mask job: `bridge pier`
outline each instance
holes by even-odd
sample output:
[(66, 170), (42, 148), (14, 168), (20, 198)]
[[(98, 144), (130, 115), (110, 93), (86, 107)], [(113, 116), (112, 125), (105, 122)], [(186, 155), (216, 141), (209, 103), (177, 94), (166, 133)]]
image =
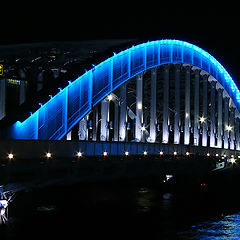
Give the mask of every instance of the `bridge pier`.
[(106, 97), (103, 101), (102, 99), (101, 106), (101, 123), (100, 136), (100, 140), (103, 141), (108, 141), (109, 139), (109, 130), (108, 126), (109, 120), (109, 102), (107, 98)]
[(143, 74), (140, 74), (136, 76), (136, 111), (135, 128), (135, 140), (138, 142), (143, 141), (143, 133), (142, 129), (143, 125), (143, 98), (142, 94), (143, 88)]
[(229, 139), (228, 141), (229, 133), (229, 124), (228, 120), (229, 122), (228, 118), (229, 104), (229, 97), (225, 97), (224, 100), (224, 149), (228, 149), (229, 145)]
[(179, 144), (180, 142), (180, 128), (179, 130), (180, 124), (180, 72), (181, 66), (180, 64), (176, 64), (175, 67), (175, 106), (174, 123), (174, 144)]
[(233, 150), (234, 150), (235, 146), (234, 147), (235, 135), (235, 109), (236, 111), (235, 107), (231, 107), (230, 110), (230, 128), (231, 126), (230, 135), (230, 149)]
[(151, 68), (151, 92), (150, 115), (150, 142), (155, 142), (156, 140), (156, 121), (157, 123), (156, 114), (156, 88), (157, 72), (157, 68), (153, 68), (152, 70)]
[(126, 139), (126, 134), (127, 116), (127, 83), (124, 83), (124, 84), (120, 86), (120, 105), (119, 109), (120, 113), (119, 120), (119, 141), (125, 141)]
[(164, 77), (163, 90), (163, 120), (162, 137), (162, 142), (164, 143), (168, 143), (169, 141), (169, 67), (170, 69), (169, 65), (164, 65), (164, 74), (163, 79)]
[(199, 120), (200, 122), (199, 113), (199, 82), (200, 74), (199, 76), (200, 70), (201, 69), (195, 69), (194, 72), (195, 75), (194, 80), (194, 140), (193, 145), (195, 146), (199, 146)]
[(225, 89), (220, 88), (219, 87), (217, 91), (218, 93), (218, 123), (217, 127), (218, 125), (217, 140), (217, 144), (218, 148), (222, 148), (222, 136), (223, 130), (222, 117), (223, 119), (222, 114), (222, 108), (223, 94), (223, 90)]
[(210, 147), (215, 147), (216, 143), (215, 145), (215, 134), (216, 130), (215, 125), (215, 99), (216, 83), (218, 82), (214, 81), (211, 81), (211, 100), (210, 117), (210, 123), (211, 121), (210, 128)]
[(208, 84), (208, 77), (210, 77), (206, 74), (204, 74), (203, 77), (203, 84), (202, 101), (202, 115), (203, 119), (202, 124), (202, 146), (205, 147), (207, 146), (207, 138), (208, 120), (208, 113), (207, 115), (208, 109), (208, 90), (207, 92)]
[(185, 145), (189, 145), (190, 141), (190, 76), (191, 78), (190, 66), (186, 66), (185, 69), (185, 113), (184, 120), (185, 118), (184, 127), (184, 143)]

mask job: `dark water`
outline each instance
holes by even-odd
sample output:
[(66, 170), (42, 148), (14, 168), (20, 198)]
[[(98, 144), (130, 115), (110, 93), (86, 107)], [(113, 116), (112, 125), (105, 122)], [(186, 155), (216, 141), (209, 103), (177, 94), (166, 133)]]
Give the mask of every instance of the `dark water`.
[(125, 183), (78, 184), (70, 186), (60, 186), (26, 192), (19, 193), (9, 209), (9, 221), (7, 225), (1, 227), (1, 239), (7, 238), (38, 239), (52, 238), (57, 239), (60, 237), (70, 239), (240, 239), (240, 207), (238, 198), (228, 193), (220, 194), (209, 194), (203, 191), (193, 193), (190, 191), (182, 191), (171, 193), (165, 191), (157, 185), (135, 184), (124, 182)]

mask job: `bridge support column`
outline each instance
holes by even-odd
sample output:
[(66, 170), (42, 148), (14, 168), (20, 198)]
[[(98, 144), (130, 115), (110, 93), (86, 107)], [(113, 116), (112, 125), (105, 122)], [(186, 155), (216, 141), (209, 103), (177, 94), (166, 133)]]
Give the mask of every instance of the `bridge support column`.
[(194, 87), (194, 144), (195, 146), (199, 146), (199, 82), (200, 74), (199, 76), (200, 70), (201, 69), (195, 69), (194, 74), (195, 72)]
[(229, 131), (228, 127), (229, 127), (228, 117), (229, 107), (229, 97), (225, 97), (224, 100), (224, 149), (228, 149), (229, 145), (228, 139)]
[(164, 143), (168, 143), (169, 139), (169, 126), (168, 128), (169, 122), (169, 65), (164, 65), (164, 77), (163, 90), (164, 88), (163, 95), (163, 124), (162, 141)]
[(6, 96), (6, 83), (5, 79), (1, 79), (0, 82), (0, 120), (5, 117), (5, 112)]
[(225, 89), (219, 88), (218, 89), (218, 117), (218, 125), (217, 140), (217, 144), (218, 148), (222, 148), (222, 135), (223, 131), (222, 116), (222, 108), (223, 94), (223, 90)]
[(118, 130), (119, 122), (118, 118), (119, 108), (119, 103), (117, 99), (115, 99), (114, 102), (114, 141), (118, 141), (119, 132)]
[(105, 98), (105, 99), (101, 101), (101, 122), (100, 137), (100, 141), (108, 141), (109, 135), (109, 130), (108, 126), (109, 120), (109, 102), (107, 98)]
[(152, 70), (151, 68), (151, 95), (150, 112), (150, 142), (155, 142), (156, 140), (156, 88), (157, 72), (157, 68), (153, 68)]
[(124, 83), (124, 84), (120, 86), (120, 109), (119, 126), (119, 141), (126, 141), (126, 133), (127, 115), (127, 94), (126, 96), (127, 88), (127, 83)]
[(236, 151), (237, 149), (239, 152), (240, 148), (240, 128), (239, 130), (240, 126), (240, 121), (239, 117), (237, 117), (235, 123), (235, 127), (236, 141), (236, 145), (235, 143), (236, 147)]
[(211, 81), (211, 101), (210, 118), (210, 123), (211, 121), (210, 128), (210, 147), (215, 147), (215, 130), (216, 132), (215, 125), (215, 97), (216, 93), (215, 95), (216, 85), (216, 81)]
[(190, 66), (186, 66), (185, 69), (186, 70), (185, 77), (185, 115), (184, 132), (184, 143), (185, 145), (189, 145), (190, 141), (190, 75), (191, 77), (190, 73), (191, 69)]
[(93, 129), (92, 134), (93, 132), (92, 139), (94, 141), (98, 140), (97, 139), (98, 122), (98, 108), (96, 105), (93, 109)]
[(78, 132), (79, 140), (87, 140), (88, 136), (87, 121), (88, 117), (86, 115), (79, 123), (79, 130)]
[(180, 70), (181, 66), (180, 64), (176, 64), (175, 67), (175, 107), (174, 124), (174, 144), (179, 144), (180, 142), (180, 133), (179, 129), (180, 123)]
[(236, 111), (235, 107), (231, 107), (230, 112), (230, 124), (231, 128), (230, 135), (230, 149), (233, 150), (234, 150), (235, 146), (234, 147), (235, 135), (235, 109)]
[(143, 81), (143, 74), (138, 74), (136, 78), (136, 112), (135, 129), (135, 140), (138, 142), (143, 141), (143, 134), (142, 130), (143, 122), (143, 108), (142, 103), (143, 105), (142, 99)]
[(25, 81), (21, 81), (20, 87), (19, 90), (19, 105), (23, 104), (26, 100), (26, 82)]
[(203, 86), (202, 103), (202, 116), (204, 120), (202, 123), (202, 146), (206, 147), (207, 145), (207, 131), (208, 125), (207, 121), (208, 117), (207, 110), (208, 112), (208, 90), (207, 92), (208, 85), (208, 75), (204, 74), (206, 75), (203, 75)]

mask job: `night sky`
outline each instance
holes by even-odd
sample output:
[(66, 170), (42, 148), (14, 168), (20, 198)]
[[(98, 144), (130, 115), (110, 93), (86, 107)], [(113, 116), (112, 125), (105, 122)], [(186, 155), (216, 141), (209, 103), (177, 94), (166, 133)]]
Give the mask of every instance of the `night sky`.
[(10, 44), (36, 42), (59, 41), (74, 41), (98, 39), (109, 39), (122, 38), (137, 39), (141, 41), (155, 40), (159, 39), (168, 38), (183, 40), (197, 45), (212, 54), (227, 70), (240, 87), (240, 70), (239, 66), (240, 46), (239, 42), (240, 38), (240, 15), (238, 12), (238, 5), (234, 6), (219, 5), (215, 8), (207, 6), (202, 6), (194, 1), (191, 6), (184, 3), (178, 6), (173, 2), (167, 6), (162, 4), (161, 1), (152, 3), (148, 2), (132, 4), (113, 1), (107, 4), (90, 2), (86, 4), (80, 1), (76, 1), (72, 4), (67, 1), (59, 3), (53, 0), (53, 4), (33, 1), (25, 4), (19, 1), (19, 3), (7, 4), (1, 13), (2, 25), (2, 31), (0, 44)]

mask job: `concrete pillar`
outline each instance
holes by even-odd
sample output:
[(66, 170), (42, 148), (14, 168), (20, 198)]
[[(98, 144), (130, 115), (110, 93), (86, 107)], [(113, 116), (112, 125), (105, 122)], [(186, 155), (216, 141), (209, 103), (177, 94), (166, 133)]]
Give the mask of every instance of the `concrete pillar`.
[(210, 147), (215, 147), (215, 131), (216, 133), (215, 124), (215, 97), (216, 83), (218, 82), (214, 81), (211, 81), (211, 101), (210, 118)]
[(19, 105), (23, 104), (26, 100), (26, 82), (24, 81), (20, 81), (19, 94)]
[(224, 149), (228, 149), (229, 145), (228, 139), (229, 133), (228, 126), (229, 128), (229, 122), (228, 117), (229, 113), (228, 115), (229, 109), (229, 97), (225, 97), (224, 100)]
[(108, 126), (109, 120), (109, 102), (107, 98), (105, 98), (105, 99), (101, 101), (101, 122), (100, 137), (100, 141), (108, 141), (109, 135), (109, 130)]
[(136, 76), (136, 111), (135, 128), (135, 139), (138, 143), (139, 142), (143, 140), (143, 134), (142, 130), (143, 122), (143, 103), (142, 99), (143, 83), (143, 74), (140, 74)]
[(114, 141), (118, 141), (119, 131), (118, 129), (119, 125), (118, 126), (119, 122), (119, 103), (117, 99), (115, 99), (114, 102)]
[(157, 68), (153, 68), (152, 70), (151, 68), (151, 91), (150, 114), (150, 142), (155, 142), (156, 140), (156, 120), (157, 122), (156, 115), (156, 88), (157, 72)]
[(225, 89), (219, 88), (218, 89), (218, 117), (218, 125), (217, 123), (218, 129), (217, 136), (218, 136), (217, 140), (217, 144), (218, 148), (222, 148), (222, 138), (223, 132), (222, 115), (222, 108), (223, 94), (223, 90)]
[(164, 80), (163, 87), (164, 91), (163, 92), (163, 124), (162, 141), (164, 143), (168, 143), (169, 139), (169, 127), (168, 129), (169, 121), (169, 65), (164, 65)]
[(0, 82), (0, 120), (5, 117), (5, 112), (6, 108), (5, 110), (6, 102), (6, 81), (5, 79), (1, 79)]
[(126, 133), (127, 115), (127, 97), (126, 93), (127, 91), (127, 83), (124, 83), (124, 84), (120, 86), (120, 108), (119, 125), (119, 141), (125, 141), (126, 139)]
[(185, 77), (185, 114), (184, 131), (184, 143), (185, 145), (189, 145), (190, 143), (190, 84), (191, 70), (190, 66), (186, 66), (185, 69), (186, 70)]
[(239, 117), (237, 117), (235, 123), (235, 127), (236, 141), (236, 145), (235, 143), (236, 147), (236, 151), (237, 149), (239, 152), (240, 148), (240, 121)]
[(194, 81), (194, 144), (195, 146), (199, 146), (199, 119), (200, 121), (199, 114), (199, 82), (200, 74), (199, 76), (200, 71), (199, 69), (195, 69), (194, 74), (195, 74)]
[(181, 66), (180, 64), (176, 64), (175, 67), (175, 107), (174, 124), (174, 144), (179, 144), (180, 142), (180, 128), (179, 130), (180, 122), (180, 70)]
[(92, 139), (94, 141), (98, 140), (97, 139), (98, 123), (98, 108), (96, 105), (93, 109), (93, 125), (92, 134), (93, 132)]
[(202, 146), (206, 147), (207, 145), (207, 138), (208, 121), (208, 116), (207, 112), (208, 108), (208, 90), (207, 92), (208, 86), (208, 75), (203, 75), (203, 84), (202, 101), (202, 116), (204, 119), (204, 121), (202, 123)]
[(85, 116), (81, 121), (80, 119), (79, 126), (79, 130), (78, 132), (79, 140), (86, 140), (88, 139), (88, 135), (87, 122), (87, 118), (89, 117)]
[(235, 112), (236, 108), (235, 107), (231, 107), (230, 110), (230, 124), (231, 128), (230, 135), (230, 149), (233, 150), (234, 150), (235, 146), (234, 147), (235, 143), (234, 145), (235, 139)]

